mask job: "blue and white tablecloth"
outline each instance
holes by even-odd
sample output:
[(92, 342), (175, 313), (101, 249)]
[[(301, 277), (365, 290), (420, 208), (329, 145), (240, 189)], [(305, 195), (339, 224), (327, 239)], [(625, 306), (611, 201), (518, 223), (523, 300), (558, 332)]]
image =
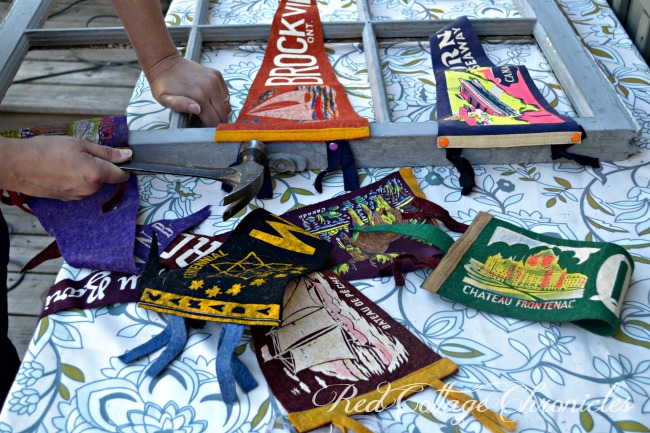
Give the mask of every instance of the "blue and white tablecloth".
[[(470, 196), (461, 196), (457, 172), (448, 166), (414, 168), (415, 175), (427, 198), (446, 207), (455, 218), (469, 224), (481, 209), (531, 231), (576, 240), (608, 241), (624, 246), (634, 258), (636, 266), (622, 311), (622, 327), (615, 337), (599, 337), (571, 324), (514, 320), (483, 313), (418, 289), (427, 273), (421, 270), (407, 275), (405, 288), (395, 288), (393, 278), (354, 281), (355, 285), (433, 349), (458, 364), (461, 371), (446, 381), (517, 421), (520, 432), (597, 432), (650, 431), (650, 167), (650, 71), (604, 0), (560, 0), (568, 16), (643, 130), (638, 143), (641, 152), (624, 161), (602, 163), (600, 170), (569, 163), (475, 166), (478, 186)], [(240, 403), (228, 407), (221, 401), (214, 369), (219, 325), (209, 322), (203, 329), (193, 330), (184, 351), (162, 377), (152, 379), (142, 373), (155, 356), (127, 366), (116, 357), (159, 333), (165, 326), (166, 317), (126, 303), (92, 310), (60, 312), (40, 321), (0, 419), (0, 433), (207, 432), (291, 431), (285, 412), (270, 393), (258, 368), (248, 333), (241, 342), (241, 359), (250, 367), (261, 385), (248, 394), (239, 394)], [(381, 43), (382, 66), (394, 122), (435, 121), (435, 89), (427, 42)], [(386, 411), (357, 418), (377, 432), (487, 431), (471, 417), (451, 410), (433, 391), (424, 391)], [(220, 201), (224, 194), (213, 180), (164, 176), (142, 176), (140, 223), (185, 216)], [(511, 17), (521, 16), (512, 0), (371, 0), (372, 14), (385, 20), (404, 19)], [(483, 44), (494, 63), (526, 64), (546, 98), (562, 113), (576, 115), (533, 40), (486, 40)], [(264, 45), (205, 48), (200, 62), (221, 70), (229, 86), (235, 119), (262, 60)], [(321, 195), (312, 186), (317, 173), (310, 171), (274, 176), (273, 200), (254, 200), (252, 204), (278, 214), (299, 206), (315, 203), (343, 193), (342, 175), (328, 177)], [(363, 52), (359, 44), (329, 44), (330, 58), (357, 112), (373, 121), (373, 114)], [(215, 0), (209, 12), (211, 22), (225, 25), (272, 21), (276, 0)], [(128, 112), (130, 129), (166, 128), (171, 114), (154, 102), (145, 78), (137, 82)], [(319, 0), (323, 22), (357, 20), (356, 3), (351, 0)], [(194, 0), (175, 0), (167, 15), (169, 25), (192, 24)], [(195, 232), (212, 235), (233, 229), (237, 221), (221, 221), (222, 208), (214, 206), (212, 215)], [(396, 168), (360, 170), (363, 186), (380, 179)], [(58, 278), (83, 278), (89, 271), (64, 266)]]

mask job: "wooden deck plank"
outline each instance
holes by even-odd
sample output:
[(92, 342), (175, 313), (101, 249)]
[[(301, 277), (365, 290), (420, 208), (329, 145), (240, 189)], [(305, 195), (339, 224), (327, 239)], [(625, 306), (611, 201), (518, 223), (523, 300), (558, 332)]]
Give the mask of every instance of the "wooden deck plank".
[[(46, 293), (55, 281), (55, 275), (49, 274), (43, 274), (27, 273), (22, 275), (23, 278), (15, 288), (9, 292), (8, 298), (9, 306), (9, 311), (11, 315), (25, 315), (38, 316), (43, 305)], [(20, 278), (21, 274), (10, 272), (8, 278), (8, 284), (10, 287)]]
[(11, 2), (6, 0), (0, 0), (0, 20), (1, 22), (4, 18), (11, 4)]
[(0, 111), (0, 131), (6, 131), (31, 126), (63, 122), (71, 122), (80, 119), (80, 115), (60, 113), (52, 113), (48, 114), (40, 113), (12, 113)]
[(124, 113), (133, 93), (133, 88), (122, 87), (85, 86), (36, 84), (28, 83), (14, 85), (9, 88), (0, 106), (0, 111), (19, 113), (63, 113), (94, 117), (95, 116), (120, 114)]
[(24, 316), (16, 315), (14, 316), (10, 316), (9, 325), (9, 338), (14, 345), (21, 359), (24, 359), (25, 352), (26, 353), (39, 321), (38, 317), (34, 316)]
[(75, 62), (79, 61), (78, 57), (86, 58), (91, 60), (104, 61), (125, 61), (138, 60), (132, 48), (79, 48), (69, 49), (33, 49), (28, 52), (25, 59), (35, 61), (39, 60), (48, 61), (68, 61)]
[[(10, 257), (13, 263), (9, 265), (11, 271), (18, 271), (34, 257), (53, 242), (53, 238), (42, 236), (20, 235), (13, 235), (11, 238), (11, 250)], [(29, 271), (30, 273), (47, 274), (57, 274), (63, 263), (63, 259), (59, 258), (57, 259), (49, 260), (41, 264), (37, 267)]]
[[(116, 12), (112, 7), (110, 0), (86, 0), (77, 4), (73, 5), (74, 0), (60, 0), (55, 1), (50, 11), (50, 16), (43, 27), (48, 28), (86, 27), (86, 22), (93, 17), (99, 15), (109, 15), (116, 16)], [(100, 24), (110, 26), (120, 25), (119, 19), (115, 18), (102, 18), (102, 21), (93, 21), (93, 25)], [(70, 5), (72, 5), (68, 10), (62, 11)]]
[(10, 234), (48, 236), (36, 217), (23, 211), (15, 206), (0, 205), (0, 209), (3, 214), (5, 219), (10, 226)]
[(39, 61), (25, 60), (16, 75), (13, 81), (61, 73), (65, 74), (31, 81), (31, 83), (36, 84), (78, 85), (83, 87), (94, 86), (106, 87), (107, 83), (116, 87), (127, 87), (132, 90), (139, 76), (141, 71), (125, 65), (119, 66), (104, 66), (99, 69), (80, 72), (70, 72), (78, 70), (97, 66), (95, 63), (60, 61), (53, 60), (49, 61)]

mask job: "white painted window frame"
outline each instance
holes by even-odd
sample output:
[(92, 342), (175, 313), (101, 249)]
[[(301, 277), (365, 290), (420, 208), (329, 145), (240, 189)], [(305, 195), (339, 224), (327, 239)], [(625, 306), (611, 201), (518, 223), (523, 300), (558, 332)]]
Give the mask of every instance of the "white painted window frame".
[[(533, 36), (549, 63), (577, 114), (577, 121), (587, 132), (587, 139), (573, 148), (572, 152), (599, 158), (604, 161), (619, 161), (638, 151), (635, 141), (639, 128), (602, 71), (574, 31), (568, 19), (554, 0), (515, 0), (523, 18), (474, 20), (473, 25), (479, 36)], [(354, 22), (323, 23), (324, 38), (329, 41), (344, 40), (362, 41), (366, 55), (375, 119), (371, 124), (371, 137), (351, 142), (358, 167), (399, 167), (447, 164), (443, 149), (436, 148), (437, 122), (420, 122), (406, 125), (391, 122), (387, 97), (381, 71), (378, 42), (400, 39), (428, 40), (429, 35), (448, 24), (450, 20), (414, 21), (373, 21), (368, 0), (357, 0), (359, 20)], [(102, 45), (129, 42), (122, 27), (41, 29), (54, 0), (14, 0), (0, 29), (0, 99), (4, 95), (29, 49)], [(185, 128), (183, 116), (175, 115), (170, 130), (130, 132), (130, 141), (139, 145), (156, 147), (163, 161), (179, 154), (178, 145), (184, 145), (184, 151), (204, 153), (210, 156), (209, 163), (215, 166), (228, 166), (232, 161), (240, 143), (213, 143), (214, 128)], [(174, 42), (186, 47), (186, 57), (197, 60), (204, 42), (247, 42), (267, 39), (270, 29), (269, 24), (216, 26), (207, 24), (209, 0), (197, 0), (197, 13), (192, 26), (169, 27)], [(503, 149), (466, 149), (463, 154), (474, 164), (491, 164), (541, 162), (551, 162), (549, 145)], [(274, 154), (299, 154), (307, 158), (310, 168), (325, 168), (327, 164), (325, 147), (319, 143), (297, 142), (269, 143), (269, 151)]]

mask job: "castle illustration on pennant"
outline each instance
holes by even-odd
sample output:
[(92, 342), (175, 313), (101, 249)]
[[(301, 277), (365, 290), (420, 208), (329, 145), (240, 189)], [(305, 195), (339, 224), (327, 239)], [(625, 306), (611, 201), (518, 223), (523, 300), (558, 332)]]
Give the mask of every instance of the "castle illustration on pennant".
[(229, 277), (244, 280), (248, 280), (254, 278), (284, 277), (288, 275), (300, 275), (305, 272), (305, 267), (297, 266), (291, 263), (264, 263), (255, 252), (250, 252), (245, 258), (235, 261), (230, 261), (222, 260), (209, 265), (218, 272), (213, 276)]
[(511, 296), (519, 299), (534, 300), (544, 299), (545, 300), (574, 299), (582, 297), (588, 277), (580, 273), (571, 273), (559, 265), (559, 258), (550, 248), (543, 250), (517, 261), (504, 257), (499, 253), (489, 256), (483, 263), (473, 258), (464, 266), (468, 274), (462, 281), (485, 290)]

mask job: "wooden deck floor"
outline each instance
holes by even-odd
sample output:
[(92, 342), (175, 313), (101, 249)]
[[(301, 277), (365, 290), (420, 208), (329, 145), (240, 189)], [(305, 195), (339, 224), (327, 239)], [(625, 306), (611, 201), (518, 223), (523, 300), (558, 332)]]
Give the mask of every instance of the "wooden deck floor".
[[(68, 74), (12, 85), (0, 103), (0, 130), (7, 130), (32, 125), (124, 113), (140, 73), (139, 69), (124, 65), (105, 67), (95, 70)], [(63, 260), (59, 259), (48, 262), (25, 274), (17, 287), (9, 293), (10, 325), (10, 336), (22, 357), (36, 328), (44, 295), (53, 283)], [(116, 62), (127, 63), (137, 59), (131, 49), (64, 49), (30, 51), (17, 74), (16, 80), (59, 72), (86, 68), (100, 62)], [(11, 227), (11, 259), (15, 262), (10, 265), (9, 285), (13, 284), (21, 277), (18, 271), (27, 261), (53, 241), (44, 231), (36, 218), (17, 209), (2, 205), (1, 209)], [(97, 16), (115, 14), (108, 0), (86, 0), (74, 6), (62, 14), (48, 20), (44, 27), (85, 27), (88, 21)], [(113, 26), (120, 25), (116, 18), (98, 18), (91, 21), (90, 26)], [(54, 5), (50, 13), (58, 12), (75, 0), (59, 0)], [(0, 0), (0, 22), (12, 2)]]
[[(14, 81), (57, 73), (88, 68), (101, 63), (124, 64), (120, 66), (107, 66), (94, 70), (72, 73), (11, 85), (0, 104), (0, 131), (29, 125), (124, 113), (133, 91), (134, 86), (140, 74), (135, 55), (130, 48), (107, 48), (105, 49), (75, 49), (33, 50), (29, 52), (17, 74)], [(91, 20), (88, 26), (95, 27), (121, 25), (117, 18), (104, 18), (105, 15), (115, 15), (109, 0), (87, 0), (46, 21), (44, 28), (87, 27), (87, 22)], [(73, 3), (73, 0), (58, 0), (49, 13), (54, 14)], [(10, 4), (4, 0), (0, 0), (0, 18), (4, 15)]]
[(51, 260), (24, 274), (19, 273), (20, 269), (34, 256), (54, 240), (47, 235), (36, 218), (15, 207), (0, 205), (1, 209), (9, 227), (11, 244), (8, 283), (10, 287), (17, 283), (16, 287), (9, 292), (9, 331), (10, 339), (14, 342), (21, 357), (25, 352), (36, 327), (44, 296), (54, 282), (57, 273), (63, 263), (62, 259)]

